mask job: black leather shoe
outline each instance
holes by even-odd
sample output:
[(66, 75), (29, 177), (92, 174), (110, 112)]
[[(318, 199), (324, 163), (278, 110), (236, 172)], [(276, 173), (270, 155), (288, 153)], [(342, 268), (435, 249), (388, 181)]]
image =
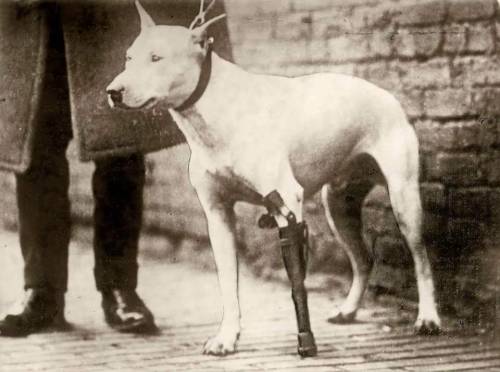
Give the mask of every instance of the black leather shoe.
[(67, 324), (64, 318), (64, 293), (47, 289), (27, 289), (24, 300), (17, 311), (12, 311), (0, 320), (0, 336), (17, 337), (22, 337), (52, 327), (59, 329), (65, 328)]
[(134, 290), (117, 289), (106, 291), (102, 291), (102, 305), (104, 312), (106, 322), (114, 329), (120, 332), (143, 333), (154, 333), (158, 330), (155, 324), (153, 315)]

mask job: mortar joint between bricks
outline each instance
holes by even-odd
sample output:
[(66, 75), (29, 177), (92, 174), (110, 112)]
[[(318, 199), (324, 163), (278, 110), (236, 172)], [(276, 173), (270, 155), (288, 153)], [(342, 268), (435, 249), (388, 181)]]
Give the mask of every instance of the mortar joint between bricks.
[(390, 53), (392, 57), (394, 57), (398, 58), (399, 56), (398, 57), (397, 49), (395, 41), (396, 37), (398, 34), (400, 29), (400, 25), (398, 21), (396, 19), (393, 23), (392, 29), (391, 33), (389, 37), (390, 45), (391, 52)]
[(436, 57), (437, 56), (442, 55), (444, 49), (445, 39), (444, 35), (443, 34), (444, 28), (444, 24), (442, 23), (439, 25), (440, 29), (439, 28), (440, 38), (439, 43), (438, 45), (435, 52), (433, 53), (432, 57)]
[(270, 36), (271, 39), (277, 39), (277, 25), (279, 21), (279, 18), (277, 12), (272, 12), (270, 16), (270, 21), (271, 25)]
[[(456, 80), (459, 79), (462, 73), (461, 69), (461, 65), (458, 63), (456, 63), (456, 60), (459, 55), (458, 53), (450, 53), (445, 55), (446, 59), (447, 57), (449, 71), (450, 73), (450, 81), (451, 85), (449, 86), (453, 87), (457, 86), (458, 87), (456, 84)], [(460, 80), (458, 83), (460, 84)]]
[(480, 57), (482, 56), (489, 55), (489, 53), (487, 53), (479, 51), (471, 51), (451, 52), (444, 52), (443, 50), (442, 56), (445, 56), (453, 58), (458, 57)]
[[(306, 63), (310, 64), (316, 64), (318, 63), (322, 64), (326, 63), (334, 65), (353, 64), (368, 64), (376, 62), (389, 62), (394, 59), (390, 56), (367, 56), (369, 57), (351, 58), (336, 59), (320, 60), (315, 60), (311, 62), (309, 61), (297, 61), (293, 63), (296, 64)], [(288, 65), (290, 64), (285, 64)]]
[(442, 21), (442, 25), (445, 25), (450, 23), (449, 19), (450, 17), (450, 4), (448, 0), (444, 0), (444, 16)]
[(400, 62), (414, 62), (423, 63), (428, 62), (438, 57), (443, 54), (440, 51), (442, 47), (442, 41), (440, 41), (440, 45), (438, 47), (437, 51), (431, 55), (427, 55), (419, 54), (411, 56), (407, 56), (398, 54), (396, 50), (394, 50), (392, 59), (397, 61)]
[[(495, 55), (497, 53), (498, 49), (499, 36), (497, 33), (496, 20), (496, 16), (494, 16), (494, 18), (490, 21), (491, 25), (491, 29), (493, 41), (493, 47), (489, 54), (491, 55)], [(497, 4), (499, 3), (497, 2), (496, 2)]]

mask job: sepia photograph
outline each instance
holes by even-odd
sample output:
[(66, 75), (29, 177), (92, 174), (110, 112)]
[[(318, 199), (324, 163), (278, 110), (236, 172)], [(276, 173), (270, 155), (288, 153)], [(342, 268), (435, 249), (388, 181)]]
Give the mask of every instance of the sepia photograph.
[(500, 0), (0, 0), (0, 315), (0, 371), (101, 372), (109, 371), (224, 372), (324, 372), (375, 371), (383, 372), (500, 371)]

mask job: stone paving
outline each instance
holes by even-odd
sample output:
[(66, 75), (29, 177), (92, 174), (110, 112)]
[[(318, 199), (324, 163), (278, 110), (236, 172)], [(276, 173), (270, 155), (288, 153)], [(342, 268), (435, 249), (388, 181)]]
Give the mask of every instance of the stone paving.
[[(0, 339), (0, 371), (202, 371), (210, 372), (221, 371), (376, 371), (406, 372), (425, 371), (500, 371), (500, 341), (494, 334), (457, 329), (452, 320), (446, 320), (447, 334), (435, 337), (413, 336), (411, 326), (415, 311), (394, 299), (381, 302), (366, 301), (355, 325), (332, 325), (325, 322), (329, 310), (343, 298), (342, 289), (327, 292), (323, 287), (314, 285), (315, 278), (309, 279), (312, 326), (317, 339), (319, 354), (316, 358), (302, 359), (296, 355), (296, 329), (293, 309), (288, 287), (284, 284), (264, 281), (253, 277), (243, 270), (241, 281), (241, 301), (243, 316), (243, 329), (238, 353), (222, 358), (201, 355), (203, 342), (216, 331), (221, 312), (217, 280), (214, 272), (198, 269), (185, 263), (169, 263), (142, 257), (139, 292), (156, 316), (161, 333), (154, 336), (142, 336), (119, 334), (109, 329), (103, 321), (98, 296), (93, 283), (91, 249), (84, 244), (72, 244), (70, 258), (70, 279), (66, 315), (73, 328), (65, 332), (47, 332), (30, 336), (24, 339)], [(16, 234), (0, 232), (0, 247), (4, 259), (0, 276), (0, 310), (5, 310), (21, 293), (21, 265)]]

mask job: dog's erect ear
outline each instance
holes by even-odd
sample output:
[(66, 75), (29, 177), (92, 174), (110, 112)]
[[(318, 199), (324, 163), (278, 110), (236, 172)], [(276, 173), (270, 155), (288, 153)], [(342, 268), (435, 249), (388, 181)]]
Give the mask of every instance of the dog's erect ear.
[(138, 11), (140, 18), (141, 26), (141, 30), (155, 26), (155, 23), (151, 17), (146, 11), (143, 7), (138, 0), (135, 0), (135, 5)]
[(207, 30), (210, 25), (226, 17), (226, 14), (222, 14), (218, 16), (191, 30), (192, 38), (193, 42), (196, 44), (201, 44), (203, 45), (207, 40)]

